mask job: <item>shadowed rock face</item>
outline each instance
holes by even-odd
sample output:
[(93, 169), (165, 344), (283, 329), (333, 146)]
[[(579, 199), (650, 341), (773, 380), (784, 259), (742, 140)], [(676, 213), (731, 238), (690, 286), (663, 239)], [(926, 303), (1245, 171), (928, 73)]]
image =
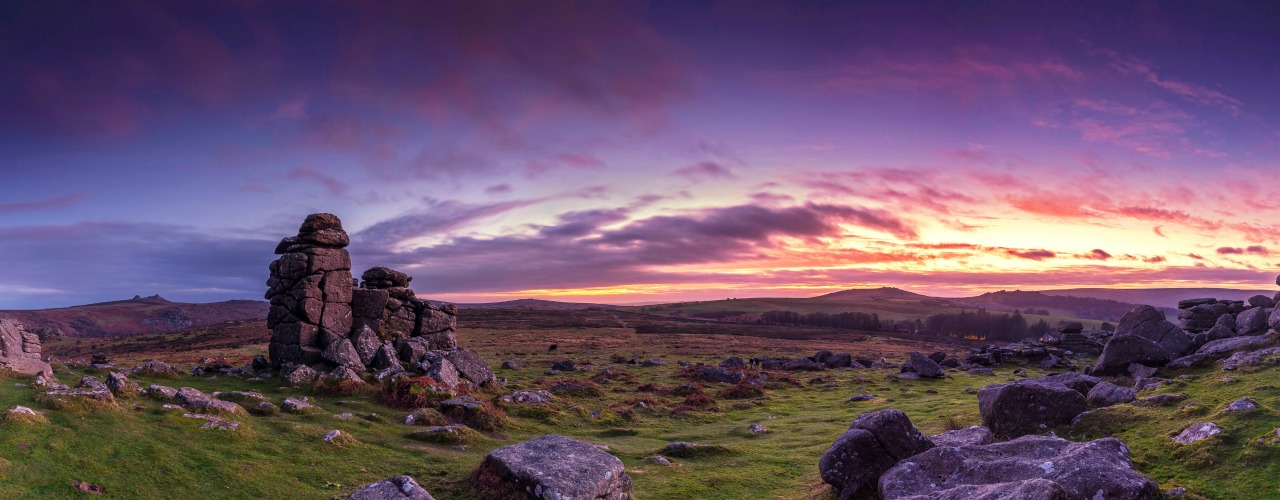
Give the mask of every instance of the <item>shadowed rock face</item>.
[(474, 482), (487, 498), (546, 498), (612, 500), (626, 500), (633, 495), (631, 481), (620, 460), (588, 443), (557, 435), (545, 435), (522, 443), (500, 447), (489, 453), (473, 475)]
[(304, 221), (297, 236), (284, 238), (275, 250), (281, 257), (270, 264), (271, 275), (267, 282), (269, 289), (264, 296), (272, 303), (267, 325), (274, 330), (268, 352), (274, 369), (286, 364), (312, 364), (320, 362), (325, 348), (331, 343), (348, 338), (352, 323), (351, 304), (354, 281), (350, 272), (350, 255), (344, 248), (349, 242), (340, 220), (332, 214), (312, 214)]
[(879, 492), (884, 500), (920, 499), (1020, 498), (1062, 498), (1151, 499), (1162, 498), (1156, 482), (1132, 469), (1127, 447), (1119, 440), (1108, 438), (1082, 443), (1044, 436), (1025, 436), (1011, 441), (989, 445), (935, 448), (900, 462), (879, 479)]

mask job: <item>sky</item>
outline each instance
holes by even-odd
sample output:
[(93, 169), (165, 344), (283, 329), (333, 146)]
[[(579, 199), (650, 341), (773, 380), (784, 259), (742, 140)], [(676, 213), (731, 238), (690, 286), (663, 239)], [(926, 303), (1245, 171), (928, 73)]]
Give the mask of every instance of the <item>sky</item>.
[(338, 214), (350, 234), (355, 273), (380, 264), (410, 273), (419, 296), (464, 303), (534, 298), (625, 304), (761, 296), (808, 296), (849, 288), (895, 286), (933, 295), (960, 296), (1004, 289), (1273, 286), (1280, 262), (1280, 5), (1275, 2), (757, 1), (612, 2), (376, 1), (78, 2), (0, 2), (0, 259), (0, 309), (56, 307), (154, 294), (191, 302), (260, 298), (275, 245), (314, 211)]

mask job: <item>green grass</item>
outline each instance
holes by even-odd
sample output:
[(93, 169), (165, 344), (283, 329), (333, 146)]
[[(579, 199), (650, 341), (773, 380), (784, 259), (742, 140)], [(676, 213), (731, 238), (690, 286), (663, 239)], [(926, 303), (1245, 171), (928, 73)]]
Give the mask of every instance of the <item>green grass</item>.
[[(192, 386), (205, 391), (260, 391), (277, 405), (287, 396), (310, 395), (323, 411), (310, 415), (236, 416), (242, 426), (235, 432), (199, 429), (202, 422), (159, 411), (160, 402), (141, 397), (119, 401), (120, 409), (85, 413), (47, 411), (48, 424), (0, 424), (0, 498), (79, 498), (70, 484), (75, 479), (105, 486), (109, 498), (342, 498), (364, 484), (401, 474), (411, 474), (438, 499), (471, 498), (466, 478), (490, 449), (552, 432), (606, 446), (625, 463), (639, 498), (830, 498), (829, 489), (818, 480), (817, 460), (834, 439), (863, 412), (892, 408), (904, 411), (928, 435), (981, 423), (975, 397), (964, 390), (1012, 380), (1017, 363), (997, 367), (995, 377), (952, 372), (947, 380), (899, 380), (894, 369), (793, 373), (799, 384), (773, 383), (762, 398), (720, 399), (724, 384), (704, 383), (702, 392), (717, 400), (714, 409), (681, 408), (685, 395), (635, 391), (646, 383), (673, 389), (691, 381), (678, 378), (677, 360), (719, 362), (728, 352), (678, 335), (631, 335), (599, 329), (540, 331), (527, 343), (509, 332), (465, 332), (460, 342), (476, 346), (494, 367), (509, 356), (520, 360), (523, 370), (496, 370), (507, 382), (502, 391), (545, 389), (564, 380), (583, 380), (605, 367), (627, 376), (600, 385), (600, 397), (560, 396), (548, 407), (506, 406), (510, 421), (500, 430), (468, 435), (463, 449), (451, 443), (426, 443), (407, 436), (423, 427), (402, 424), (409, 411), (384, 407), (373, 393), (348, 396), (309, 394), (278, 388), (274, 382), (250, 382), (235, 378), (135, 378), (142, 385)], [(1095, 423), (1073, 435), (1070, 429), (1053, 429), (1058, 435), (1082, 440), (1112, 435), (1128, 442), (1136, 468), (1158, 480), (1164, 488), (1183, 486), (1207, 498), (1243, 498), (1275, 493), (1280, 485), (1280, 451), (1272, 441), (1280, 424), (1280, 385), (1274, 368), (1252, 372), (1223, 372), (1213, 367), (1185, 372), (1194, 378), (1153, 393), (1188, 393), (1189, 399), (1169, 407), (1115, 407), (1100, 414)], [(1192, 423), (1211, 420), (1227, 430), (1223, 436), (1182, 448), (1169, 438)], [(0, 378), (0, 411), (17, 405), (49, 409), (33, 400), (34, 390)], [(710, 445), (709, 452), (674, 457), (670, 467), (644, 461), (677, 440)], [(591, 371), (545, 376), (552, 361), (567, 358), (595, 364)], [(1264, 408), (1248, 415), (1223, 415), (1225, 405), (1243, 396), (1253, 397)], [(629, 357), (640, 353), (670, 362), (658, 367), (608, 363), (613, 354)], [(733, 354), (802, 356), (818, 349), (790, 341), (795, 350), (758, 352), (744, 347)], [(333, 447), (319, 438), (333, 428), (351, 435), (357, 444)], [(58, 379), (71, 383), (87, 372), (59, 367)], [(844, 400), (860, 392), (880, 396), (872, 401), (849, 403)], [(757, 422), (772, 432), (753, 436), (746, 428)], [(545, 342), (560, 341), (559, 352), (545, 353)], [(353, 413), (353, 419), (335, 418), (339, 413)], [(635, 401), (647, 399), (646, 408), (636, 408)], [(1044, 373), (1037, 368), (1027, 368), (1030, 376)]]

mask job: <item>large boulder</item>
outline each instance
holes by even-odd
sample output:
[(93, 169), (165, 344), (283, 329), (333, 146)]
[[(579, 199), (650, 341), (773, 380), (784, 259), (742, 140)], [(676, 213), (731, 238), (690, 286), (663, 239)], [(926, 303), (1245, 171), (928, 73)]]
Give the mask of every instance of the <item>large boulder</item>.
[(1116, 336), (1127, 335), (1136, 335), (1146, 338), (1155, 342), (1173, 355), (1181, 355), (1191, 348), (1194, 340), (1177, 326), (1166, 320), (1164, 313), (1150, 305), (1142, 305), (1127, 313), (1122, 317), (1115, 332)]
[(1092, 388), (1103, 381), (1101, 378), (1074, 372), (1048, 375), (1036, 379), (1043, 383), (1064, 386), (1074, 390), (1087, 397)]
[(1265, 295), (1256, 295), (1251, 297), (1247, 300), (1248, 304), (1253, 307), (1258, 308), (1270, 309), (1276, 306), (1274, 299)]
[(1214, 326), (1204, 333), (1204, 339), (1207, 341), (1213, 341), (1237, 336), (1236, 329), (1236, 317), (1229, 314), (1223, 314), (1216, 322)]
[(1129, 364), (1136, 363), (1151, 366), (1162, 366), (1169, 362), (1173, 357), (1170, 351), (1158, 343), (1143, 336), (1126, 334), (1113, 336), (1105, 345), (1096, 363), (1090, 370), (1090, 375), (1106, 375), (1126, 373)]
[(1155, 481), (1133, 470), (1126, 445), (1113, 437), (1080, 443), (1048, 436), (1025, 436), (1011, 441), (980, 446), (938, 447), (901, 461), (879, 479), (879, 493), (884, 500), (916, 499), (1029, 498), (1135, 500), (1157, 499), (1163, 496)]
[(990, 429), (997, 438), (1006, 439), (1040, 432), (1049, 427), (1068, 425), (1078, 415), (1087, 410), (1086, 397), (1079, 392), (1066, 386), (1049, 383), (1035, 379), (1025, 379), (1013, 383), (987, 386), (978, 391), (979, 408), (984, 426)]
[(348, 500), (434, 500), (431, 494), (424, 489), (410, 476), (398, 476), (366, 485), (351, 495)]
[(478, 490), (485, 498), (509, 498), (623, 500), (633, 497), (631, 480), (619, 459), (588, 443), (553, 434), (549, 434), (517, 444), (499, 447), (488, 454), (472, 476)]
[(873, 493), (879, 476), (899, 461), (934, 447), (934, 443), (927, 438), (913, 425), (905, 414), (894, 409), (862, 414), (831, 446), (819, 460), (820, 477), (833, 487), (842, 500)]
[(361, 360), (361, 356), (349, 339), (342, 338), (330, 343), (324, 350), (322, 355), (325, 360), (339, 367), (343, 367), (358, 371), (365, 371), (365, 366)]
[(1268, 318), (1272, 310), (1261, 308), (1253, 308), (1244, 311), (1236, 316), (1235, 329), (1238, 335), (1243, 336), (1253, 336), (1266, 334), (1269, 329), (1268, 324)]

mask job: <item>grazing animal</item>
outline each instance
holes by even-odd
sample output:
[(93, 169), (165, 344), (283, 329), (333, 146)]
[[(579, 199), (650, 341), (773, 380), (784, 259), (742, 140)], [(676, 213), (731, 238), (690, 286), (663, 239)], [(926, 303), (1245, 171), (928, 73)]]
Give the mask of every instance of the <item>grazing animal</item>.
[(558, 344), (551, 344), (548, 349), (549, 352), (556, 351), (558, 348)]

